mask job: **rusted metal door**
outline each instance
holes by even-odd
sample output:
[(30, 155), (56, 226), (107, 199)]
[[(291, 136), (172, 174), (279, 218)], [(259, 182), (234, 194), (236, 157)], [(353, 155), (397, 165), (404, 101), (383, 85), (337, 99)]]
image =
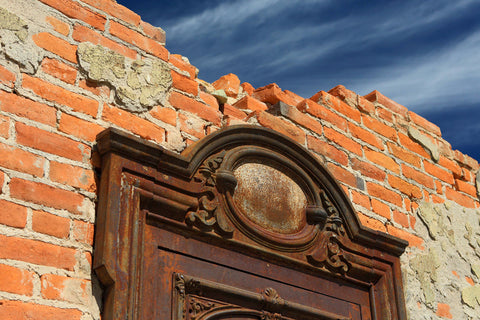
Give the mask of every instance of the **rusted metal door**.
[(106, 285), (104, 319), (309, 319), (406, 319), (398, 256), (405, 250), (406, 243), (391, 236), (361, 227), (348, 199), (328, 171), (306, 150), (291, 140), (270, 130), (248, 126), (238, 126), (214, 133), (180, 155), (173, 154), (153, 144), (111, 129), (98, 136), (98, 149), (102, 159), (102, 172), (94, 258), (94, 267), (102, 283)]

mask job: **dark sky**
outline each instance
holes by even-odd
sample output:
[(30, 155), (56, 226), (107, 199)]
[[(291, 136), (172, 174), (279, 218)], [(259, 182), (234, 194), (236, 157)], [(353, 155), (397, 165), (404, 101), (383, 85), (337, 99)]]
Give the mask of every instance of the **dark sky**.
[(362, 95), (377, 90), (441, 127), (444, 138), (454, 147), (480, 161), (480, 0), (404, 0), (400, 1), (316, 0), (159, 1), (147, 0), (117, 0), (122, 4), (141, 15), (143, 20), (164, 29), (167, 36), (167, 47), (171, 53), (177, 53), (187, 57), (200, 70), (199, 77), (211, 83), (226, 73), (236, 73), (242, 82), (250, 82), (255, 88), (274, 82), (283, 89), (287, 89), (307, 98), (321, 90), (327, 91), (339, 83)]

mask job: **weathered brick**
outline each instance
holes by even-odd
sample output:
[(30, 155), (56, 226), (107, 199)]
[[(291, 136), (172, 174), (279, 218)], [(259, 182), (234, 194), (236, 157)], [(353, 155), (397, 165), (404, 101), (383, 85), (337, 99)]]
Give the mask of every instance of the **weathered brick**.
[(160, 143), (164, 142), (165, 138), (165, 129), (158, 126), (129, 112), (113, 107), (114, 106), (105, 105), (103, 109), (103, 119), (127, 130), (139, 135), (144, 138), (149, 140), (153, 140)]
[(43, 59), (41, 66), (43, 71), (48, 74), (65, 82), (70, 84), (74, 84), (76, 79), (77, 71), (76, 69), (66, 64), (55, 59), (46, 58)]
[(437, 136), (441, 137), (441, 132), (440, 128), (436, 125), (430, 122), (424, 118), (417, 114), (411, 111), (408, 112), (409, 119), (419, 126), (426, 130), (428, 132)]
[[(337, 85), (337, 86), (329, 90), (328, 93), (329, 94), (341, 100), (350, 106), (354, 108), (356, 108), (358, 103), (358, 95), (354, 92), (347, 89), (342, 85)], [(371, 104), (369, 101), (367, 102)]]
[(51, 161), (50, 164), (50, 179), (53, 181), (83, 189), (87, 191), (94, 192), (96, 191), (96, 185), (93, 170), (89, 169), (86, 169), (68, 164)]
[(179, 113), (178, 118), (180, 126), (180, 130), (183, 132), (187, 133), (197, 138), (201, 138), (205, 136), (205, 122), (202, 120), (196, 119), (192, 117)]
[(23, 295), (31, 296), (33, 292), (33, 277), (34, 273), (26, 270), (11, 266), (0, 264), (0, 291)]
[(11, 227), (19, 228), (23, 228), (26, 226), (27, 218), (27, 208), (21, 205), (10, 202), (4, 200), (0, 200), (0, 206), (3, 210), (0, 210), (0, 224), (7, 225)]
[(420, 167), (421, 163), (421, 158), (410, 151), (406, 149), (400, 147), (390, 142), (387, 143), (389, 151), (395, 156), (393, 157), (395, 157), (408, 163), (418, 168)]
[(170, 102), (173, 107), (190, 112), (197, 115), (201, 118), (211, 122), (218, 126), (221, 125), (221, 113), (213, 108), (177, 92), (171, 92), (170, 98)]
[(23, 74), (23, 79), (22, 84), (23, 88), (31, 90), (36, 94), (47, 100), (55, 102), (59, 104), (67, 106), (71, 108), (75, 111), (81, 112), (96, 117), (99, 103), (96, 101), (76, 93), (74, 93), (69, 90), (52, 84), (46, 81)]
[(440, 317), (451, 319), (453, 318), (452, 314), (450, 312), (450, 306), (447, 304), (441, 303), (437, 303), (437, 308), (436, 315)]
[(70, 230), (70, 219), (58, 216), (42, 211), (38, 211), (34, 210), (32, 217), (32, 228), (34, 231), (53, 236), (59, 238), (67, 238), (69, 234)]
[(192, 65), (188, 63), (183, 60), (181, 55), (175, 54), (171, 54), (169, 58), (169, 62), (173, 64), (173, 65), (181, 70), (185, 71), (190, 75), (190, 79), (194, 79), (196, 75), (196, 68)]
[(409, 137), (401, 133), (398, 133), (399, 140), (401, 145), (425, 158), (430, 158), (430, 155), (421, 145), (414, 141)]
[(407, 228), (410, 226), (408, 216), (404, 213), (401, 212), (397, 210), (393, 210), (393, 220), (401, 225), (402, 227)]
[(253, 92), (252, 97), (253, 97), (263, 102), (273, 105), (280, 101), (292, 106), (296, 105), (296, 100), (282, 91), (280, 87), (277, 84), (273, 83), (266, 86), (258, 88)]
[(181, 91), (192, 94), (192, 95), (197, 96), (198, 94), (198, 83), (195, 81), (176, 72), (172, 70), (171, 72), (173, 87)]
[(41, 32), (41, 33), (31, 36), (36, 45), (57, 55), (71, 62), (77, 63), (76, 50), (77, 46), (71, 44), (66, 41), (46, 32)]
[(361, 213), (357, 213), (357, 215), (362, 225), (371, 229), (376, 230), (383, 232), (386, 232), (386, 228), (384, 224), (381, 222), (375, 219), (369, 217)]
[(330, 144), (326, 142), (320, 140), (312, 136), (307, 135), (307, 145), (309, 149), (315, 152), (326, 157), (331, 160), (335, 161), (344, 166), (348, 166), (348, 157), (346, 153), (336, 148)]
[(17, 134), (17, 142), (22, 145), (26, 146), (52, 154), (58, 155), (67, 158), (78, 161), (83, 161), (90, 158), (91, 148), (84, 144), (59, 135), (58, 134), (46, 131), (17, 122), (15, 127)]
[(274, 105), (269, 109), (269, 113), (276, 115), (281, 115), (291, 120), (299, 125), (316, 133), (322, 135), (322, 126), (318, 120), (308, 115), (301, 112), (296, 108), (292, 106), (286, 104), (282, 102), (278, 102), (278, 103)]
[(308, 99), (305, 99), (296, 106), (300, 111), (309, 113), (313, 116), (318, 118), (324, 120), (329, 123), (344, 131), (348, 130), (347, 129), (347, 123), (345, 119), (337, 115), (325, 107), (320, 105), (313, 101)]
[(402, 164), (402, 172), (403, 176), (409, 179), (415, 180), (417, 182), (428, 188), (433, 189), (435, 188), (434, 179), (420, 171), (414, 169), (406, 165)]
[(14, 320), (42, 320), (46, 319), (51, 320), (80, 320), (82, 313), (79, 309), (65, 309), (33, 303), (30, 303), (13, 300), (0, 300), (0, 313), (5, 319)]
[(136, 46), (141, 49), (165, 61), (168, 61), (168, 52), (166, 48), (156, 41), (148, 38), (135, 31), (128, 28), (114, 21), (111, 21), (109, 30), (110, 34)]
[(14, 73), (2, 66), (0, 66), (0, 83), (10, 88), (13, 88), (15, 83), (16, 77), (16, 76)]
[(53, 27), (55, 31), (67, 37), (70, 31), (70, 25), (52, 16), (47, 16), (45, 20)]
[(128, 23), (133, 25), (138, 26), (142, 18), (136, 13), (127, 8), (122, 5), (110, 0), (106, 1), (90, 0), (82, 0), (82, 2), (86, 3), (108, 14), (124, 21)]
[(395, 189), (410, 197), (421, 199), (422, 197), (422, 192), (420, 188), (402, 179), (392, 175), (388, 175), (388, 181), (390, 186)]
[(76, 214), (83, 214), (82, 206), (84, 203), (85, 198), (81, 195), (75, 192), (56, 188), (48, 185), (36, 182), (25, 180), (18, 178), (12, 178), (10, 182), (10, 192), (12, 197), (18, 199), (58, 209), (64, 209)]
[(354, 141), (350, 138), (346, 136), (346, 135), (335, 130), (327, 127), (324, 127), (324, 134), (326, 138), (340, 146), (360, 156), (362, 156), (363, 155), (362, 150), (362, 146), (358, 143)]
[(322, 104), (327, 106), (341, 113), (351, 120), (358, 122), (360, 122), (361, 116), (360, 112), (356, 109), (351, 107), (344, 102), (338, 98), (324, 91), (320, 91), (309, 99), (319, 103), (317, 104)]
[(88, 303), (90, 295), (87, 289), (90, 282), (89, 280), (75, 278), (52, 274), (45, 274), (41, 276), (41, 293), (43, 298), (53, 300), (60, 300), (75, 303)]
[(231, 105), (227, 103), (226, 102), (223, 106), (223, 111), (224, 115), (234, 117), (241, 120), (245, 119), (247, 116), (247, 114), (246, 113)]
[(72, 232), (72, 236), (74, 240), (90, 245), (93, 245), (94, 235), (94, 226), (92, 223), (76, 220), (73, 221)]
[(256, 110), (257, 118), (258, 122), (263, 126), (272, 129), (285, 135), (291, 138), (302, 145), (305, 145), (306, 134), (300, 129), (296, 126), (270, 114), (265, 111), (260, 112)]
[(204, 101), (206, 104), (215, 109), (219, 109), (219, 104), (216, 98), (212, 95), (208, 93), (200, 91), (199, 94), (200, 99)]
[(91, 141), (95, 141), (96, 135), (105, 129), (99, 125), (95, 123), (84, 120), (70, 115), (62, 112), (59, 124), (59, 131), (72, 135), (83, 140)]
[(393, 141), (397, 141), (397, 133), (396, 129), (383, 123), (378, 120), (371, 117), (367, 115), (362, 115), (362, 121), (364, 125), (368, 128), (385, 137)]
[(391, 211), (389, 205), (385, 204), (384, 203), (379, 201), (376, 199), (371, 199), (372, 211), (377, 214), (389, 220), (391, 220)]
[(238, 94), (240, 86), (240, 81), (238, 77), (234, 74), (230, 73), (219, 78), (219, 79), (212, 83), (213, 86), (218, 90), (224, 90), (227, 96), (235, 98)]
[(76, 2), (71, 1), (53, 0), (39, 0), (42, 2), (58, 10), (70, 18), (79, 19), (96, 28), (103, 31), (105, 28), (106, 18), (102, 15), (94, 12), (82, 6)]
[(355, 188), (357, 187), (357, 180), (354, 174), (346, 170), (342, 167), (336, 165), (332, 163), (328, 163), (327, 166), (330, 171), (337, 180), (344, 183), (349, 185)]
[[(0, 137), (7, 139), (9, 138), (10, 134), (10, 126), (11, 120), (10, 118), (6, 116), (0, 115)], [(0, 107), (1, 109), (1, 105)]]
[(378, 117), (388, 122), (393, 123), (394, 119), (394, 116), (392, 112), (382, 107), (377, 107), (376, 110)]
[(455, 182), (456, 188), (457, 190), (468, 194), (472, 196), (472, 197), (476, 197), (477, 195), (477, 191), (476, 187), (472, 184), (467, 182), (456, 179)]
[(454, 177), (458, 178), (462, 177), (463, 173), (462, 174), (462, 169), (458, 164), (457, 162), (446, 158), (447, 157), (441, 156), (440, 157), (438, 163), (440, 165), (445, 168), (449, 170), (453, 173)]
[(293, 106), (295, 106), (297, 105), (304, 100), (304, 98), (296, 94), (295, 93), (288, 90), (284, 90), (283, 92), (292, 99), (294, 103)]
[(423, 163), (424, 168), (425, 172), (426, 172), (451, 185), (455, 184), (454, 183), (454, 179), (453, 174), (443, 169), (436, 165), (424, 160)]
[(45, 243), (40, 241), (15, 237), (8, 237), (0, 234), (0, 259), (11, 259), (41, 265), (54, 267), (73, 271), (76, 262), (75, 255), (76, 251), (75, 249), (63, 247), (48, 243)]
[(78, 86), (83, 89), (87, 90), (97, 96), (99, 96), (107, 98), (109, 97), (110, 89), (105, 85), (100, 84), (97, 82), (92, 81), (84, 79), (80, 79), (78, 83)]
[(383, 186), (376, 183), (370, 182), (366, 182), (366, 186), (368, 191), (368, 193), (370, 196), (378, 198), (393, 204), (399, 207), (403, 207), (403, 203), (401, 195), (391, 190), (387, 189)]
[(352, 199), (352, 202), (361, 206), (369, 210), (371, 210), (371, 206), (370, 199), (367, 195), (362, 194), (354, 190), (350, 190)]
[(375, 135), (368, 131), (350, 122), (349, 121), (348, 126), (349, 132), (356, 138), (357, 138), (383, 151), (384, 147), (382, 140)]
[(9, 93), (4, 91), (0, 91), (0, 110), (18, 115), (18, 116), (46, 124), (52, 126), (56, 125), (56, 112), (55, 108), (21, 97), (13, 93)]
[(355, 170), (359, 171), (363, 175), (361, 176), (366, 176), (379, 181), (384, 181), (386, 177), (386, 172), (371, 164), (356, 158), (352, 158), (351, 161), (352, 169)]
[(247, 82), (242, 82), (240, 86), (242, 87), (244, 92), (251, 96), (255, 90), (255, 89), (251, 84)]
[(40, 177), (44, 175), (44, 165), (45, 161), (43, 157), (35, 155), (27, 151), (11, 146), (0, 144), (0, 166), (13, 170), (30, 174)]
[(154, 40), (155, 40), (163, 44), (165, 44), (166, 40), (166, 36), (164, 30), (158, 27), (156, 27), (144, 21), (140, 21), (140, 27), (143, 31), (143, 33)]
[(365, 157), (369, 160), (378, 165), (398, 174), (400, 173), (400, 165), (391, 157), (380, 152), (378, 152), (366, 147), (364, 147)]
[(363, 97), (372, 102), (377, 102), (388, 108), (393, 111), (405, 117), (407, 116), (408, 109), (387, 97), (382, 94), (376, 90), (375, 90)]
[(423, 239), (404, 230), (400, 229), (397, 228), (391, 225), (387, 225), (387, 232), (392, 235), (396, 237), (400, 238), (409, 242), (409, 246), (412, 247), (417, 247), (423, 250), (424, 249), (423, 244), (424, 244), (424, 240)]
[(246, 109), (256, 111), (263, 111), (268, 109), (267, 105), (264, 103), (258, 100), (247, 95), (233, 104), (233, 106), (239, 109)]
[(176, 126), (177, 116), (177, 114), (175, 110), (170, 108), (158, 106), (155, 106), (150, 112), (150, 113), (153, 117), (171, 125)]
[(476, 208), (475, 204), (475, 200), (447, 186), (446, 189), (445, 194), (446, 198), (455, 202), (466, 208)]

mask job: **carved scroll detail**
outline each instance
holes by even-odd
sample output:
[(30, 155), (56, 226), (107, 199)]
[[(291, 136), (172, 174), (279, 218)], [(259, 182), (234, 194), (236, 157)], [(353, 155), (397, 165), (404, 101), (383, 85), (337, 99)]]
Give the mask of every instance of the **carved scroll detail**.
[(188, 311), (190, 315), (190, 319), (194, 320), (199, 318), (204, 314), (209, 311), (215, 309), (218, 305), (210, 301), (204, 301), (199, 299), (195, 297), (191, 297), (189, 301), (189, 306)]
[(224, 151), (206, 160), (199, 168), (194, 177), (194, 181), (202, 183), (202, 191), (199, 197), (198, 207), (194, 212), (193, 210), (188, 212), (185, 218), (185, 223), (191, 226), (195, 226), (203, 231), (214, 231), (224, 236), (231, 235), (233, 231), (226, 221), (226, 219), (220, 209), (218, 201), (215, 192), (217, 185), (216, 173), (223, 161), (225, 155), (225, 151)]
[(326, 221), (324, 228), (320, 234), (319, 241), (317, 245), (318, 249), (312, 254), (307, 256), (309, 262), (315, 265), (324, 266), (332, 270), (343, 274), (348, 272), (350, 265), (343, 253), (342, 247), (342, 240), (345, 235), (345, 230), (343, 222), (337, 209), (332, 203), (325, 191), (321, 190), (320, 193), (323, 205), (328, 215)]

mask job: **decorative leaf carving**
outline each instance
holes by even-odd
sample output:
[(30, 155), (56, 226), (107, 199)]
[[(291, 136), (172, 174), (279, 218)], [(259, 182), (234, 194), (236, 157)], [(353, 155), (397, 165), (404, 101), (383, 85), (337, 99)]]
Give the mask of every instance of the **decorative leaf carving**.
[(188, 311), (190, 315), (190, 319), (194, 320), (203, 315), (204, 313), (217, 307), (217, 304), (214, 303), (210, 301), (205, 301), (201, 300), (196, 297), (191, 297), (189, 301), (189, 306)]

